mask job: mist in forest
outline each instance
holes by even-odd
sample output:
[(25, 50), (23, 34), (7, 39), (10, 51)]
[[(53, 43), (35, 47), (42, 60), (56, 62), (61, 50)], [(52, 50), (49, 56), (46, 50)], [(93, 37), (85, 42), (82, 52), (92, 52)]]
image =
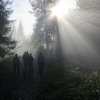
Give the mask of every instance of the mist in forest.
[(31, 53), (33, 55), (34, 55), (35, 49), (33, 49), (33, 44), (31, 44), (31, 40), (30, 42), (31, 38), (26, 38), (28, 37), (24, 34), (24, 32), (25, 34), (24, 29), (22, 22), (20, 21), (18, 26), (18, 30), (14, 25), (12, 28), (12, 33), (13, 31), (12, 35), (12, 39), (13, 38), (17, 41), (17, 45), (14, 51), (16, 53), (20, 56), (21, 56), (25, 53), (23, 52), (27, 52), (28, 50), (29, 54)]
[[(70, 56), (70, 55), (80, 58), (84, 59), (92, 64), (100, 64), (99, 62), (100, 56), (100, 48), (99, 44), (100, 38), (99, 40), (100, 35), (100, 31), (99, 24), (100, 24), (99, 17), (99, 9), (97, 12), (95, 8), (91, 10), (91, 8), (89, 9), (86, 8), (90, 6), (88, 1), (86, 6), (84, 1), (84, 5), (82, 7), (80, 0), (77, 2), (79, 3), (74, 3), (79, 7), (65, 16), (64, 16), (61, 18), (57, 17), (58, 28), (60, 37), (61, 47), (62, 51), (62, 55)], [(43, 50), (42, 48), (42, 52), (46, 52), (49, 53), (45, 56), (48, 57), (58, 57), (54, 54), (57, 53), (57, 48), (59, 45), (58, 41), (57, 32), (53, 31), (51, 33), (51, 30), (53, 30), (54, 26), (52, 25), (53, 28), (51, 28), (51, 24), (50, 20), (53, 19), (53, 18), (46, 20), (46, 17), (41, 15), (43, 17), (37, 18), (37, 22), (35, 25), (35, 29), (33, 33), (35, 33), (35, 35), (30, 37), (28, 41), (25, 36), (21, 36), (24, 35), (19, 33), (23, 33), (25, 32), (21, 32), (21, 28), (19, 32), (17, 32), (17, 41), (19, 38), (19, 42), (17, 52), (20, 56), (21, 55), (26, 51), (28, 51), (34, 55), (35, 55), (37, 48), (38, 50), (40, 45), (41, 47), (41, 43), (44, 48)], [(34, 48), (34, 44), (33, 39), (34, 37), (36, 38), (35, 41), (39, 41), (38, 42)], [(97, 3), (90, 1), (91, 3), (91, 5), (97, 5)], [(41, 9), (40, 7), (39, 9)], [(48, 16), (47, 18), (49, 18)], [(85, 10), (86, 9), (88, 10)], [(45, 12), (44, 13), (45, 15)], [(34, 27), (33, 28), (34, 30)]]
[(61, 20), (59, 20), (59, 27), (61, 43), (63, 55), (70, 56), (68, 55), (72, 55), (76, 57), (76, 59), (79, 58), (80, 60), (84, 59), (88, 62), (94, 65), (100, 65), (99, 61), (100, 59), (100, 48), (99, 44), (100, 38), (100, 29), (99, 27), (92, 24), (84, 21), (84, 20), (81, 19), (81, 21), (84, 23), (81, 23), (79, 19), (69, 16), (67, 17), (66, 17)]

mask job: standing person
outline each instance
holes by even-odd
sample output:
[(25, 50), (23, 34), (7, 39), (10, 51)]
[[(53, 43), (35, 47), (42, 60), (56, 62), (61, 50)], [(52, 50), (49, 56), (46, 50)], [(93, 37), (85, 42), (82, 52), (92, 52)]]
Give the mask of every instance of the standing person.
[(40, 75), (43, 76), (43, 67), (45, 64), (44, 57), (41, 52), (38, 57), (38, 60), (39, 72)]
[(17, 66), (17, 73), (18, 77), (20, 73), (19, 70), (19, 66), (20, 62), (18, 57), (16, 53), (15, 56), (13, 59), (13, 65), (14, 69), (13, 72), (15, 77), (16, 68)]
[(30, 54), (29, 57), (29, 75), (32, 74), (33, 76), (33, 65), (34, 57), (33, 59), (32, 54)]
[(26, 52), (24, 52), (23, 57), (24, 69), (25, 67), (26, 63), (25, 65), (26, 61), (26, 59), (25, 55), (26, 57)]
[(23, 72), (24, 77), (26, 78), (26, 77), (28, 73), (28, 66), (29, 56), (28, 51), (24, 53), (23, 56), (24, 67)]
[(29, 67), (29, 55), (27, 50), (26, 55), (26, 60), (27, 72), (27, 76), (29, 73), (28, 74)]
[(23, 69), (23, 76), (26, 77), (27, 64), (26, 61), (27, 61), (26, 56), (26, 52), (24, 52), (23, 57), (24, 68)]
[(28, 52), (28, 50), (26, 53), (26, 65), (28, 69), (29, 56)]

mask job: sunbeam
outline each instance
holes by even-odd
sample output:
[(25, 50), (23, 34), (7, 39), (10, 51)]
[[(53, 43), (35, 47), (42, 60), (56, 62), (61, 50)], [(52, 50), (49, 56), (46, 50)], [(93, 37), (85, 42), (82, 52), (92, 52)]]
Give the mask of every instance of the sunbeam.
[(76, 0), (61, 0), (55, 5), (57, 6), (55, 6), (51, 9), (52, 13), (52, 16), (56, 16), (55, 15), (60, 18), (68, 14), (70, 10), (76, 9), (77, 8), (76, 4)]
[(92, 62), (93, 61), (98, 61), (99, 63), (98, 58), (99, 60), (99, 56), (98, 52), (94, 46), (90, 41), (91, 40), (88, 40), (87, 34), (84, 34), (85, 30), (84, 32), (77, 28), (75, 28), (75, 27), (72, 22), (71, 24), (68, 20), (69, 19), (63, 18), (63, 19), (58, 21), (59, 25), (59, 30), (61, 42), (62, 48), (64, 54), (79, 54), (81, 55), (85, 58)]

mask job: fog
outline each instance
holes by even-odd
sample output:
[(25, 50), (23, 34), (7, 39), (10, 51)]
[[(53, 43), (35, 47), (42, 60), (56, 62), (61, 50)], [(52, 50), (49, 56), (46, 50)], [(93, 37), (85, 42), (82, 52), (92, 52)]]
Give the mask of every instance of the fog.
[(32, 44), (31, 39), (32, 38), (28, 38), (32, 36), (29, 34), (31, 36), (26, 37), (26, 35), (24, 33), (24, 28), (22, 23), (20, 21), (19, 24), (18, 29), (14, 26), (13, 25), (12, 30), (13, 34), (12, 32), (12, 38), (14, 38), (17, 42), (16, 49), (15, 47), (14, 52), (18, 54), (20, 56), (21, 56), (25, 53), (24, 52), (28, 51), (29, 55), (31, 53), (34, 57), (36, 49), (34, 48), (34, 44)]
[[(94, 64), (99, 65), (100, 54), (99, 39), (100, 35), (99, 31), (100, 33), (100, 28), (90, 23), (86, 22), (83, 19), (84, 24), (79, 21), (79, 19), (70, 17), (71, 16), (68, 16), (63, 18), (59, 20), (58, 21), (59, 27), (59, 31), (61, 43), (62, 51), (63, 55), (69, 56), (70, 55), (75, 56), (76, 58), (80, 56), (87, 60), (89, 62), (94, 65)], [(19, 40), (19, 42), (18, 46), (16, 50), (16, 53), (21, 56), (24, 52), (29, 51), (27, 52), (32, 53), (33, 56), (35, 56), (36, 50), (38, 48), (34, 47), (34, 43), (30, 42), (31, 38), (29, 40), (25, 39), (25, 35), (23, 39), (22, 36), (18, 34), (17, 33), (18, 37), (17, 40)], [(55, 40), (55, 42), (51, 44), (51, 47), (49, 48), (53, 48), (54, 52), (53, 50), (54, 54), (56, 51), (55, 52), (57, 45), (57, 40)]]
[[(59, 25), (60, 35), (61, 43), (63, 54), (67, 56), (70, 55), (76, 56), (76, 60), (77, 58), (77, 57), (81, 56), (82, 57), (92, 64), (100, 65), (99, 61), (100, 57), (100, 48), (99, 46), (100, 28), (96, 26), (95, 25), (88, 22), (85, 22), (85, 20), (76, 18), (69, 16), (68, 16), (64, 18), (63, 19), (58, 21)], [(80, 19), (83, 23), (84, 21), (84, 24), (80, 22)]]
[[(72, 55), (76, 57), (78, 57), (80, 56), (87, 60), (89, 62), (93, 64), (95, 64), (100, 65), (99, 61), (100, 57), (100, 48), (99, 44), (100, 40), (100, 33), (99, 22), (100, 24), (99, 17), (99, 11), (95, 12), (95, 10), (89, 10), (91, 9), (84, 11), (86, 10), (82, 10), (76, 9), (76, 10), (61, 18), (58, 18), (58, 22), (59, 28), (58, 26), (60, 36), (60, 40), (62, 49), (62, 54), (67, 56)], [(27, 51), (33, 55), (37, 54), (36, 53), (37, 48), (34, 46), (34, 42), (31, 42), (32, 37), (28, 35), (26, 36), (31, 37), (27, 40), (25, 36), (20, 36), (22, 35), (18, 34), (17, 35), (18, 38), (16, 38), (19, 42), (17, 47), (16, 49), (16, 53), (18, 53), (20, 55)], [(52, 47), (53, 51), (53, 56), (56, 51), (57, 46), (58, 44), (57, 39), (55, 34), (55, 41), (52, 42), (49, 46), (49, 51)], [(37, 29), (39, 33), (39, 30), (43, 28), (40, 22), (40, 27), (38, 28)], [(44, 48), (47, 48), (44, 45), (46, 44), (43, 44)], [(31, 34), (34, 33), (34, 30), (33, 31)], [(34, 27), (32, 28), (34, 29)], [(50, 56), (50, 53), (49, 54)]]

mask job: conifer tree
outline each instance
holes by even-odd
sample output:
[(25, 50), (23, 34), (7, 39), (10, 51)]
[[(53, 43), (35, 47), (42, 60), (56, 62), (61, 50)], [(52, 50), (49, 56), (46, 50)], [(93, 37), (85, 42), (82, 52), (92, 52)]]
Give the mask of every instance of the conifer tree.
[(13, 53), (12, 51), (12, 49), (13, 51), (16, 46), (16, 42), (13, 38), (12, 40), (11, 26), (11, 24), (13, 21), (8, 19), (10, 18), (9, 17), (13, 11), (12, 10), (11, 8), (7, 8), (9, 7), (7, 6), (12, 4), (12, 2), (1, 0), (0, 1), (0, 57), (2, 57), (2, 58), (6, 55)]
[(52, 42), (53, 42), (52, 37), (56, 32), (56, 26), (55, 21), (56, 23), (55, 19), (50, 20), (48, 17), (49, 16), (51, 12), (50, 13), (49, 8), (53, 7), (57, 1), (58, 0), (37, 0), (39, 1), (35, 0), (30, 0), (31, 5), (34, 12), (34, 14), (37, 19), (36, 22), (37, 20), (37, 22), (34, 29), (35, 34), (34, 35), (33, 41), (34, 41), (40, 45), (42, 44), (46, 44), (47, 54), (48, 56), (49, 52), (48, 54), (49, 50), (49, 47)]
[(16, 28), (13, 24), (12, 29), (12, 39), (13, 37), (16, 41)]
[(19, 42), (20, 45), (24, 45), (22, 44), (25, 43), (25, 39), (23, 27), (22, 22), (20, 20), (19, 24), (16, 36), (16, 38)]

